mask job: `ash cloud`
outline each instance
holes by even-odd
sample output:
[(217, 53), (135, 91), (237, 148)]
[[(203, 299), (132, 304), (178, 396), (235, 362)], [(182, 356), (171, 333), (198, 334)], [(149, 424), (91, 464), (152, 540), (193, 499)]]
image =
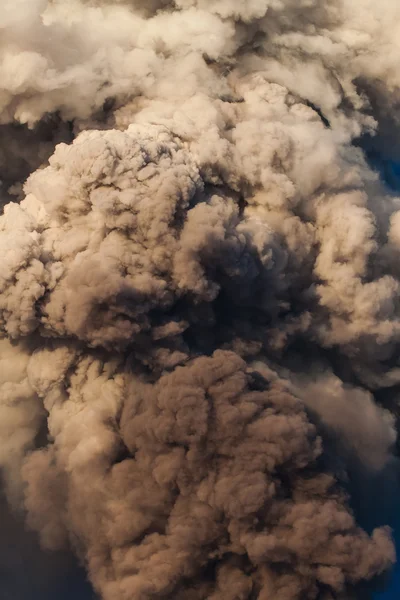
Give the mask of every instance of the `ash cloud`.
[[(48, 552), (74, 552), (101, 600), (201, 599), (216, 600), (365, 598), (395, 561), (386, 507), (374, 497), (370, 481), (380, 481), (397, 498), (398, 460), (395, 455), (398, 400), (400, 201), (369, 162), (369, 156), (390, 143), (396, 158), (398, 87), (398, 7), (394, 2), (336, 1), (323, 7), (317, 2), (250, 0), (103, 1), (21, 0), (0, 7), (0, 176), (5, 183), (4, 210), (0, 218), (0, 461), (7, 500)], [(381, 515), (371, 528), (365, 524), (371, 511)]]
[[(78, 548), (84, 554), (93, 583), (106, 598), (144, 598), (159, 597), (192, 598), (275, 597), (286, 599), (305, 596), (315, 599), (326, 588), (344, 598), (344, 591), (360, 580), (384, 570), (394, 553), (386, 530), (376, 530), (371, 538), (357, 527), (334, 480), (317, 467), (321, 446), (314, 426), (308, 420), (303, 407), (279, 382), (263, 382), (264, 391), (257, 389), (246, 363), (233, 352), (217, 351), (212, 357), (200, 357), (151, 384), (124, 374), (89, 356), (79, 360), (70, 382), (69, 398), (51, 409), (50, 433), (58, 440), (51, 450), (36, 451), (28, 458), (23, 469), (30, 523), (39, 529), (44, 546), (53, 547), (63, 540), (63, 525), (89, 548)], [(51, 403), (54, 392), (50, 386), (49, 398), (44, 390), (44, 405)], [(65, 495), (61, 494), (61, 481), (55, 486), (57, 476), (65, 479)], [(126, 458), (118, 460), (122, 444)], [(51, 490), (59, 492), (60, 498), (51, 498)], [(49, 385), (45, 374), (39, 383)]]

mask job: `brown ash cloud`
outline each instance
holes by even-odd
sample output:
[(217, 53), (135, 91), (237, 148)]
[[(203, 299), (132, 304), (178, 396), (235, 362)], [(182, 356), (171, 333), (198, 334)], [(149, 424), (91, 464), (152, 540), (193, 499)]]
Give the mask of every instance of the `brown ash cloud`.
[[(61, 581), (73, 552), (101, 600), (201, 599), (214, 600), (364, 599), (395, 560), (387, 507), (373, 492), (373, 482), (380, 482), (396, 499), (398, 464), (395, 454), (399, 380), (400, 200), (367, 161), (372, 151), (397, 157), (398, 115), (398, 7), (393, 1), (337, 0), (326, 7), (312, 1), (277, 0), (71, 1), (20, 0), (0, 7), (0, 174), (4, 210), (0, 218), (0, 465), (8, 504), (51, 556)], [(21, 591), (21, 600), (30, 600), (29, 591)]]

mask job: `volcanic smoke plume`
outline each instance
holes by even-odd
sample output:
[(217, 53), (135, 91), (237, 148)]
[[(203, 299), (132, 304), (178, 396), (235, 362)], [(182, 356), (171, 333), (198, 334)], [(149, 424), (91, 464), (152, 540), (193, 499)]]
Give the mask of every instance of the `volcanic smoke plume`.
[[(0, 523), (0, 585), (4, 598), (19, 600), (55, 599), (84, 569), (94, 592), (85, 587), (85, 599), (120, 600), (366, 600), (395, 561), (389, 504), (398, 500), (397, 422), (400, 414), (400, 201), (375, 165), (400, 158), (400, 5), (394, 0), (113, 0), (16, 0), (0, 2), (0, 166), (2, 214), (0, 220), (0, 461), (3, 494), (9, 506)], [(21, 571), (32, 578), (32, 586), (21, 584)], [(379, 499), (371, 487), (384, 491)]]

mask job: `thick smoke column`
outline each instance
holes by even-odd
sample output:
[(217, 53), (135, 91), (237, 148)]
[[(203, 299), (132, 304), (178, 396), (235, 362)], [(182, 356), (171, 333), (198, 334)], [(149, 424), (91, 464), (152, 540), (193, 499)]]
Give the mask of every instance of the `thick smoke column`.
[(20, 0), (0, 6), (0, 137), (11, 149), (0, 153), (0, 170), (6, 203), (0, 222), (0, 459), (6, 499), (47, 551), (73, 551), (101, 600), (299, 600), (366, 599), (377, 576), (383, 575), (396, 560), (388, 527), (364, 531), (350, 505), (368, 505), (368, 478), (379, 479), (397, 491), (398, 462), (395, 457), (400, 328), (400, 202), (366, 160), (390, 141), (392, 159), (398, 155), (398, 31), (400, 8), (389, 0), (378, 6), (368, 0), (321, 2), (286, 0), (67, 1)]

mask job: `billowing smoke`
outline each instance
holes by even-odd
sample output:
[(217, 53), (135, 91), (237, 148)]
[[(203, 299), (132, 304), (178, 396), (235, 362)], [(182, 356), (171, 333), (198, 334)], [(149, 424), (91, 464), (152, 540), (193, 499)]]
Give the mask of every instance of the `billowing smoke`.
[[(0, 456), (4, 498), (27, 532), (15, 531), (15, 546), (22, 545), (33, 573), (48, 568), (64, 581), (74, 556), (101, 600), (366, 600), (395, 561), (389, 505), (397, 502), (399, 466), (396, 456), (400, 379), (400, 201), (370, 160), (396, 160), (400, 154), (399, 75), (398, 71), (400, 7), (392, 0), (337, 0), (327, 3), (309, 0), (17, 0), (0, 5), (0, 173), (4, 211), (0, 219)], [(23, 536), (34, 549), (36, 536), (45, 554), (37, 570)], [(10, 587), (10, 598), (32, 600), (29, 590)], [(390, 498), (377, 498), (371, 487), (378, 484)], [(14, 539), (14, 525), (4, 533)]]

